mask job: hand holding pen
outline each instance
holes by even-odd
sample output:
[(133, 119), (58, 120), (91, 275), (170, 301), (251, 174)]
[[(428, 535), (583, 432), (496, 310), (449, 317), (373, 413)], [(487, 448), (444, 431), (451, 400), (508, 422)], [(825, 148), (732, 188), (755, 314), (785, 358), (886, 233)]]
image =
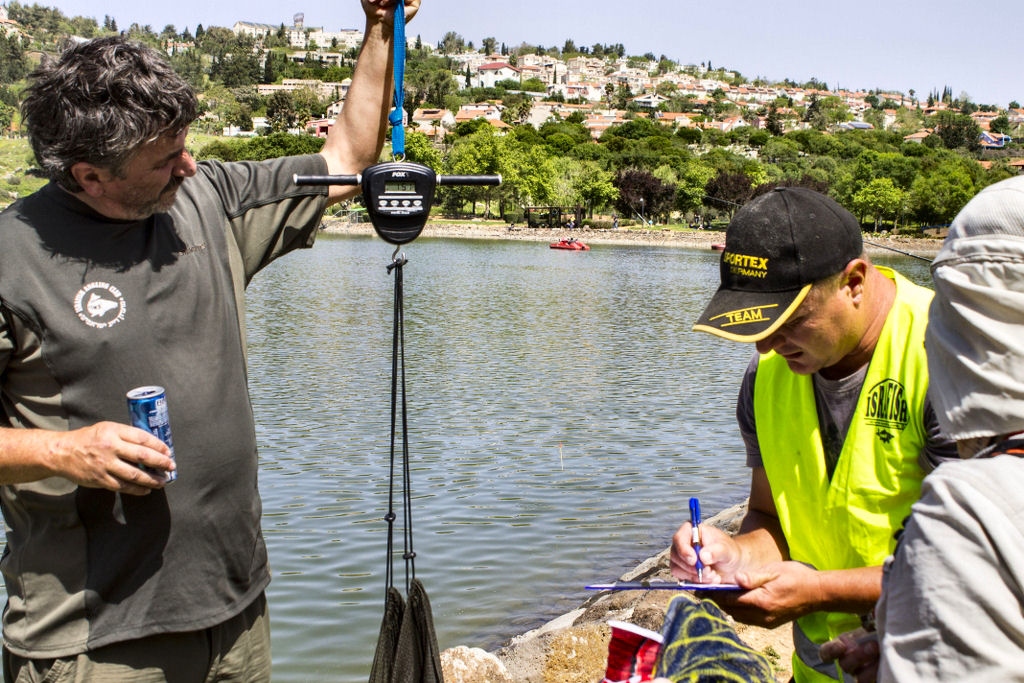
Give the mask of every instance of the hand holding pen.
[(733, 535), (713, 524), (703, 528), (699, 500), (695, 497), (690, 500), (690, 516), (688, 522), (681, 524), (673, 536), (670, 554), (670, 565), (672, 576), (679, 581), (710, 585), (737, 584), (737, 574), (744, 571), (744, 550)]
[(691, 497), (689, 502), (690, 512), (690, 519), (692, 527), (691, 532), (691, 544), (696, 554), (695, 568), (697, 573), (697, 583), (703, 583), (703, 565), (700, 556), (702, 541), (700, 529), (701, 520), (700, 505), (699, 501), (697, 497)]

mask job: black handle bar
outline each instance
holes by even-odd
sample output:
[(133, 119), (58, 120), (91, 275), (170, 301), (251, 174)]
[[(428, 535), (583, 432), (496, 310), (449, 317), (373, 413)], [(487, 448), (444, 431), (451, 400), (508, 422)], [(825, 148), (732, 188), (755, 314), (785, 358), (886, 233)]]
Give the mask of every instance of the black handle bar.
[(350, 185), (352, 186), (361, 184), (361, 174), (349, 175), (300, 175), (296, 174), (292, 177), (295, 185)]
[[(345, 185), (354, 186), (362, 183), (362, 174), (348, 175), (301, 175), (295, 174), (292, 179), (296, 185)], [(457, 175), (443, 176), (439, 175), (435, 178), (438, 185), (500, 185), (502, 181), (501, 175)]]

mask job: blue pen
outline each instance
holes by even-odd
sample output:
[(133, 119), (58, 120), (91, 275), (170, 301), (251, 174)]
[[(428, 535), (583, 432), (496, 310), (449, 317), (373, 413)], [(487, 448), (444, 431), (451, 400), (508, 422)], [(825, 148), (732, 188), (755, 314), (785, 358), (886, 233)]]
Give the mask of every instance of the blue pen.
[(698, 583), (703, 583), (703, 565), (700, 558), (701, 544), (701, 535), (699, 527), (701, 521), (700, 504), (697, 497), (691, 497), (689, 503), (692, 529), (691, 543), (697, 555), (695, 566), (697, 573)]

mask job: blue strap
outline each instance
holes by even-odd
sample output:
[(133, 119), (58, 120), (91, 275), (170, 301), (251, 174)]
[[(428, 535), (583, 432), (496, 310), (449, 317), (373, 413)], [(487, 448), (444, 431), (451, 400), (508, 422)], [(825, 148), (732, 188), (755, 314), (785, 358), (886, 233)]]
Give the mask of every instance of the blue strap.
[(393, 21), (394, 35), (394, 62), (393, 66), (394, 80), (394, 108), (389, 115), (389, 122), (392, 127), (392, 154), (395, 159), (403, 158), (405, 153), (405, 139), (403, 123), (404, 99), (404, 76), (406, 41), (405, 34), (405, 25), (404, 0), (397, 0), (395, 8)]

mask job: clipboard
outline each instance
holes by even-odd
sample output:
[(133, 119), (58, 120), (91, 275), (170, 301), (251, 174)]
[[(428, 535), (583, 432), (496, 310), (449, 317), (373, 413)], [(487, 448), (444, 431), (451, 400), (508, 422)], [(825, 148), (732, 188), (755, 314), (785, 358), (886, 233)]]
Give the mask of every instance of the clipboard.
[(745, 590), (740, 585), (723, 583), (715, 584), (708, 584), (684, 582), (662, 581), (617, 581), (609, 583), (598, 583), (585, 586), (586, 590), (664, 590), (687, 591), (740, 591)]

